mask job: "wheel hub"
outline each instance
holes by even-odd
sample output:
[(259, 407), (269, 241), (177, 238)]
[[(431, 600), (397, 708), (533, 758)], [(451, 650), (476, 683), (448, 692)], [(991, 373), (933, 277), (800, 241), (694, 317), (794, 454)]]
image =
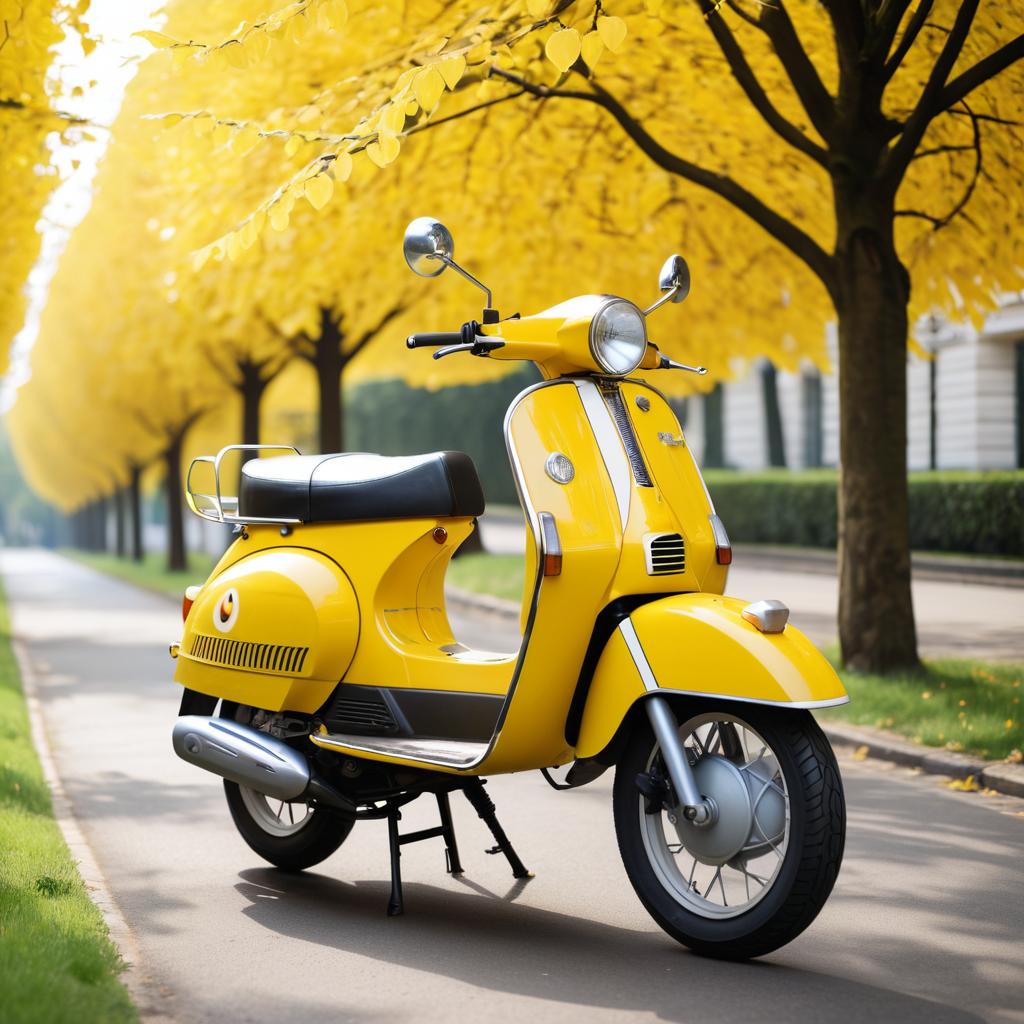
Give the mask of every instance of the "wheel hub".
[(701, 863), (715, 866), (758, 856), (781, 839), (785, 826), (785, 798), (770, 782), (777, 770), (773, 763), (762, 757), (743, 768), (718, 753), (700, 757), (692, 769), (699, 792), (716, 808), (716, 820), (707, 825), (697, 825), (678, 814), (672, 815), (679, 842)]

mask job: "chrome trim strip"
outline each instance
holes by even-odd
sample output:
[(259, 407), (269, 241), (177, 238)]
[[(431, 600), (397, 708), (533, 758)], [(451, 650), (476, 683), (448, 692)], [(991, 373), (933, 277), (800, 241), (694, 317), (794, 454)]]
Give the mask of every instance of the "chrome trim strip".
[(644, 652), (631, 620), (627, 617), (620, 622), (618, 627), (641, 678), (646, 690), (650, 692), (658, 690), (659, 686)]
[(590, 379), (573, 379), (578, 391), (615, 493), (622, 529), (625, 530), (628, 517), (633, 477), (631, 468), (618, 430), (596, 383)]
[(660, 687), (660, 693), (684, 694), (689, 696), (727, 701), (806, 710), (818, 709), (844, 705), (850, 702), (849, 694), (843, 697), (812, 701), (781, 701), (744, 697), (727, 694), (666, 687)]

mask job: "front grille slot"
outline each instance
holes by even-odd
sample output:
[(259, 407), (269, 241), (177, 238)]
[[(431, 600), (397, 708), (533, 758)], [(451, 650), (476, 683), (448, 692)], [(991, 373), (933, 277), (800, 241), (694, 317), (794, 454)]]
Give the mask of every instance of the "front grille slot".
[(650, 534), (644, 538), (644, 548), (648, 575), (660, 575), (681, 573), (685, 571), (685, 545), (683, 537), (679, 533)]
[(301, 673), (310, 648), (292, 646), (254, 643), (197, 633), (193, 638), (189, 654), (193, 659), (224, 667), (256, 670), (275, 674), (294, 675)]
[(603, 384), (602, 393), (623, 442), (630, 465), (637, 485), (647, 487), (653, 486), (619, 388), (618, 384)]

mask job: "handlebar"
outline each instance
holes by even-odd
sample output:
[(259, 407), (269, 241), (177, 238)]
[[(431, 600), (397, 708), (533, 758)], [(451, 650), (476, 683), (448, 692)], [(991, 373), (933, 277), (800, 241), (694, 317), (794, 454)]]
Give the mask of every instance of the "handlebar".
[(463, 343), (463, 335), (461, 331), (452, 332), (431, 332), (410, 335), (407, 339), (406, 344), (409, 349), (424, 347), (437, 347)]

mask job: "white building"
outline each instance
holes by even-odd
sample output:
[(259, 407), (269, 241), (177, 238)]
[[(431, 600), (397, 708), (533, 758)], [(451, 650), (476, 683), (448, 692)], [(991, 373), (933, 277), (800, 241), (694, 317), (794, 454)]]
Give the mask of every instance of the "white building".
[[(908, 458), (910, 469), (1024, 469), (1024, 296), (1019, 296), (987, 319), (982, 332), (934, 319), (919, 325), (915, 335), (924, 348), (935, 353), (933, 360), (909, 355), (908, 378)], [(833, 466), (838, 462), (838, 394), (836, 374), (823, 375), (809, 365), (801, 373), (776, 372), (766, 360), (747, 365), (744, 372), (709, 395), (689, 398), (684, 419), (688, 441), (705, 464), (750, 470), (783, 464), (790, 468)], [(782, 437), (772, 458), (769, 424), (773, 374)], [(835, 354), (835, 326), (829, 329), (829, 349)]]

